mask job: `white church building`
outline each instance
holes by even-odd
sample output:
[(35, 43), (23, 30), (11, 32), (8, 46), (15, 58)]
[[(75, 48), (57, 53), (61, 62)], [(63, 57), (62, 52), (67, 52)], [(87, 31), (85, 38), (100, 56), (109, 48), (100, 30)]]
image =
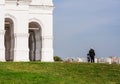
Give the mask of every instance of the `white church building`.
[(53, 59), (53, 10), (54, 8), (52, 0), (0, 0), (0, 61), (4, 62), (7, 61), (13, 61), (17, 62), (22, 61), (36, 61), (47, 62), (51, 62), (55, 61)]

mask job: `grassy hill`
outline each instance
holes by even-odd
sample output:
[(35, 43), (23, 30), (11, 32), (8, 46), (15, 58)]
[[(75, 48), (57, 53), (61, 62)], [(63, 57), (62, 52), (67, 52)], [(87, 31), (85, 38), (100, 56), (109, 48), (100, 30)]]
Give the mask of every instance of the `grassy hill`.
[(50, 63), (32, 62), (24, 62), (26, 63), (20, 62), (6, 62), (2, 63), (1, 61), (0, 66), (0, 84), (120, 84), (120, 65), (114, 64), (111, 65), (107, 64), (100, 64), (82, 63)]

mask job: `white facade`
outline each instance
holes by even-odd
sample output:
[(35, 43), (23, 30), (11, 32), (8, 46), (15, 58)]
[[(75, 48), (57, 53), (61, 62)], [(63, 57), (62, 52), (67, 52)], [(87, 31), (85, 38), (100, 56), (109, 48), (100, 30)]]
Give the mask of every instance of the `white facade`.
[(53, 62), (53, 11), (54, 7), (52, 1), (53, 0), (0, 0), (0, 61), (32, 61), (39, 60), (43, 62)]

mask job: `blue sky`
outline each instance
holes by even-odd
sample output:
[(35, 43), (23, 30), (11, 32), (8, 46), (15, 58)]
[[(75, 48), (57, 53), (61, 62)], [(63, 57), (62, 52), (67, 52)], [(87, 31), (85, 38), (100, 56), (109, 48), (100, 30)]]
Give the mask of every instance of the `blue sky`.
[(87, 53), (91, 47), (95, 49), (96, 55), (96, 57), (102, 57), (115, 56), (119, 56), (120, 58), (120, 0), (54, 0), (55, 9), (54, 10), (54, 54), (63, 58), (68, 57), (85, 57)]

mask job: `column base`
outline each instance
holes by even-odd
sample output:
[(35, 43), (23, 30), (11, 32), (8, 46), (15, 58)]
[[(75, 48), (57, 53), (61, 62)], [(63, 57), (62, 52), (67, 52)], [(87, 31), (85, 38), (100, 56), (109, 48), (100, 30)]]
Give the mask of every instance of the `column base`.
[(15, 49), (14, 52), (14, 62), (29, 62), (30, 61), (29, 58), (29, 50), (19, 50)]
[(6, 61), (5, 58), (5, 53), (4, 42), (4, 38), (5, 30), (0, 30), (0, 42), (1, 40), (0, 45), (0, 60), (1, 62), (5, 62)]
[(5, 58), (5, 49), (0, 49), (0, 62), (5, 62), (6, 61)]
[(42, 50), (41, 62), (54, 62), (53, 57), (53, 50)]

